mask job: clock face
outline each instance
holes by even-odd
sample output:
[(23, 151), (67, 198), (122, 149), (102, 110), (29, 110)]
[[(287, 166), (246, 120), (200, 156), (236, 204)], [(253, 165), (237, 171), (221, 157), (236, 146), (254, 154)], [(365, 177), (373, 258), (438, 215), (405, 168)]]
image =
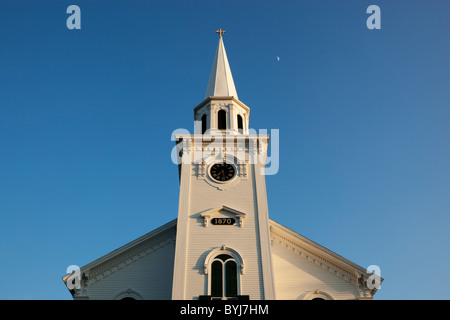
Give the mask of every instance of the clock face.
[(226, 163), (215, 163), (211, 168), (210, 173), (212, 178), (220, 182), (228, 181), (228, 180), (232, 179), (235, 175), (235, 168), (233, 165)]

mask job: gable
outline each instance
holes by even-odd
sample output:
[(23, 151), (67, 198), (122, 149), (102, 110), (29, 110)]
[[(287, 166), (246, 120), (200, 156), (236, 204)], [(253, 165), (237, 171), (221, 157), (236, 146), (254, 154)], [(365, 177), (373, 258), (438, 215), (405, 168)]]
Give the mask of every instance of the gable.
[[(176, 233), (176, 219), (94, 261), (80, 269), (81, 288), (70, 291), (75, 299), (117, 299), (121, 293), (133, 292), (134, 296), (142, 297), (144, 299), (171, 299), (171, 293)], [(66, 275), (63, 280), (66, 284), (71, 275)]]
[[(90, 299), (105, 299), (112, 300), (130, 297), (130, 295), (123, 295), (124, 292), (129, 291), (137, 295), (134, 299), (157, 300), (170, 300), (172, 295), (172, 290), (174, 255), (175, 248), (173, 244), (176, 237), (168, 237), (167, 239), (153, 244), (139, 254), (127, 259), (111, 268), (95, 275), (89, 282), (87, 288), (87, 294)], [(96, 273), (95, 269), (92, 274)]]
[(368, 290), (365, 284), (370, 274), (363, 268), (322, 246), (279, 224), (270, 219), (270, 231), (272, 243), (272, 258), (277, 299), (303, 299), (313, 292), (321, 292), (329, 294), (329, 299), (352, 299), (364, 297), (372, 297), (376, 290)]

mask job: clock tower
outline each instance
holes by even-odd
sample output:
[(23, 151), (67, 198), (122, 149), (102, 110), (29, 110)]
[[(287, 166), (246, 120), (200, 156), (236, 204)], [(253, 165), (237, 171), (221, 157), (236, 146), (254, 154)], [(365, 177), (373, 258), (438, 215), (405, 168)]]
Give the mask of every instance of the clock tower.
[(178, 300), (189, 299), (275, 299), (275, 295), (265, 179), (264, 175), (269, 135), (249, 134), (249, 107), (239, 100), (231, 72), (223, 41), (224, 30), (218, 30), (219, 40), (204, 100), (194, 108), (195, 134), (184, 134), (176, 135), (176, 146), (179, 157), (180, 188), (172, 292), (172, 298)]

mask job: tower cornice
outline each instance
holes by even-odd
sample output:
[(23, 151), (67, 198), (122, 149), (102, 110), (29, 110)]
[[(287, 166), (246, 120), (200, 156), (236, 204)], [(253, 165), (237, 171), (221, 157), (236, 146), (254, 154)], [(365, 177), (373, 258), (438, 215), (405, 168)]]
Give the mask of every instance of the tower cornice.
[(250, 112), (250, 108), (241, 101), (235, 97), (233, 96), (210, 96), (206, 98), (199, 104), (194, 108), (194, 113), (199, 109), (201, 108), (210, 102), (215, 101), (223, 101), (230, 100), (234, 102), (243, 108), (248, 113)]

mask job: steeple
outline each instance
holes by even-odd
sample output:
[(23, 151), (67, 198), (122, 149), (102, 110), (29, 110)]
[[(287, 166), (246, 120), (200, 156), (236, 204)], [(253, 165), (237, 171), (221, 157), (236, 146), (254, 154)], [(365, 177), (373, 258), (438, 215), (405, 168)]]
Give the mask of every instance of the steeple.
[(220, 29), (215, 32), (219, 34), (219, 41), (216, 52), (209, 80), (208, 86), (206, 91), (205, 98), (216, 96), (231, 96), (237, 99), (238, 98), (231, 71), (224, 46), (222, 34), (226, 31)]
[(194, 108), (195, 132), (203, 134), (225, 134), (229, 135), (240, 134), (248, 134), (250, 109), (242, 102), (238, 98), (223, 42), (223, 38), (224, 30), (220, 29), (215, 32), (219, 34), (219, 41), (215, 56), (213, 65), (210, 76), (205, 98), (201, 103)]

